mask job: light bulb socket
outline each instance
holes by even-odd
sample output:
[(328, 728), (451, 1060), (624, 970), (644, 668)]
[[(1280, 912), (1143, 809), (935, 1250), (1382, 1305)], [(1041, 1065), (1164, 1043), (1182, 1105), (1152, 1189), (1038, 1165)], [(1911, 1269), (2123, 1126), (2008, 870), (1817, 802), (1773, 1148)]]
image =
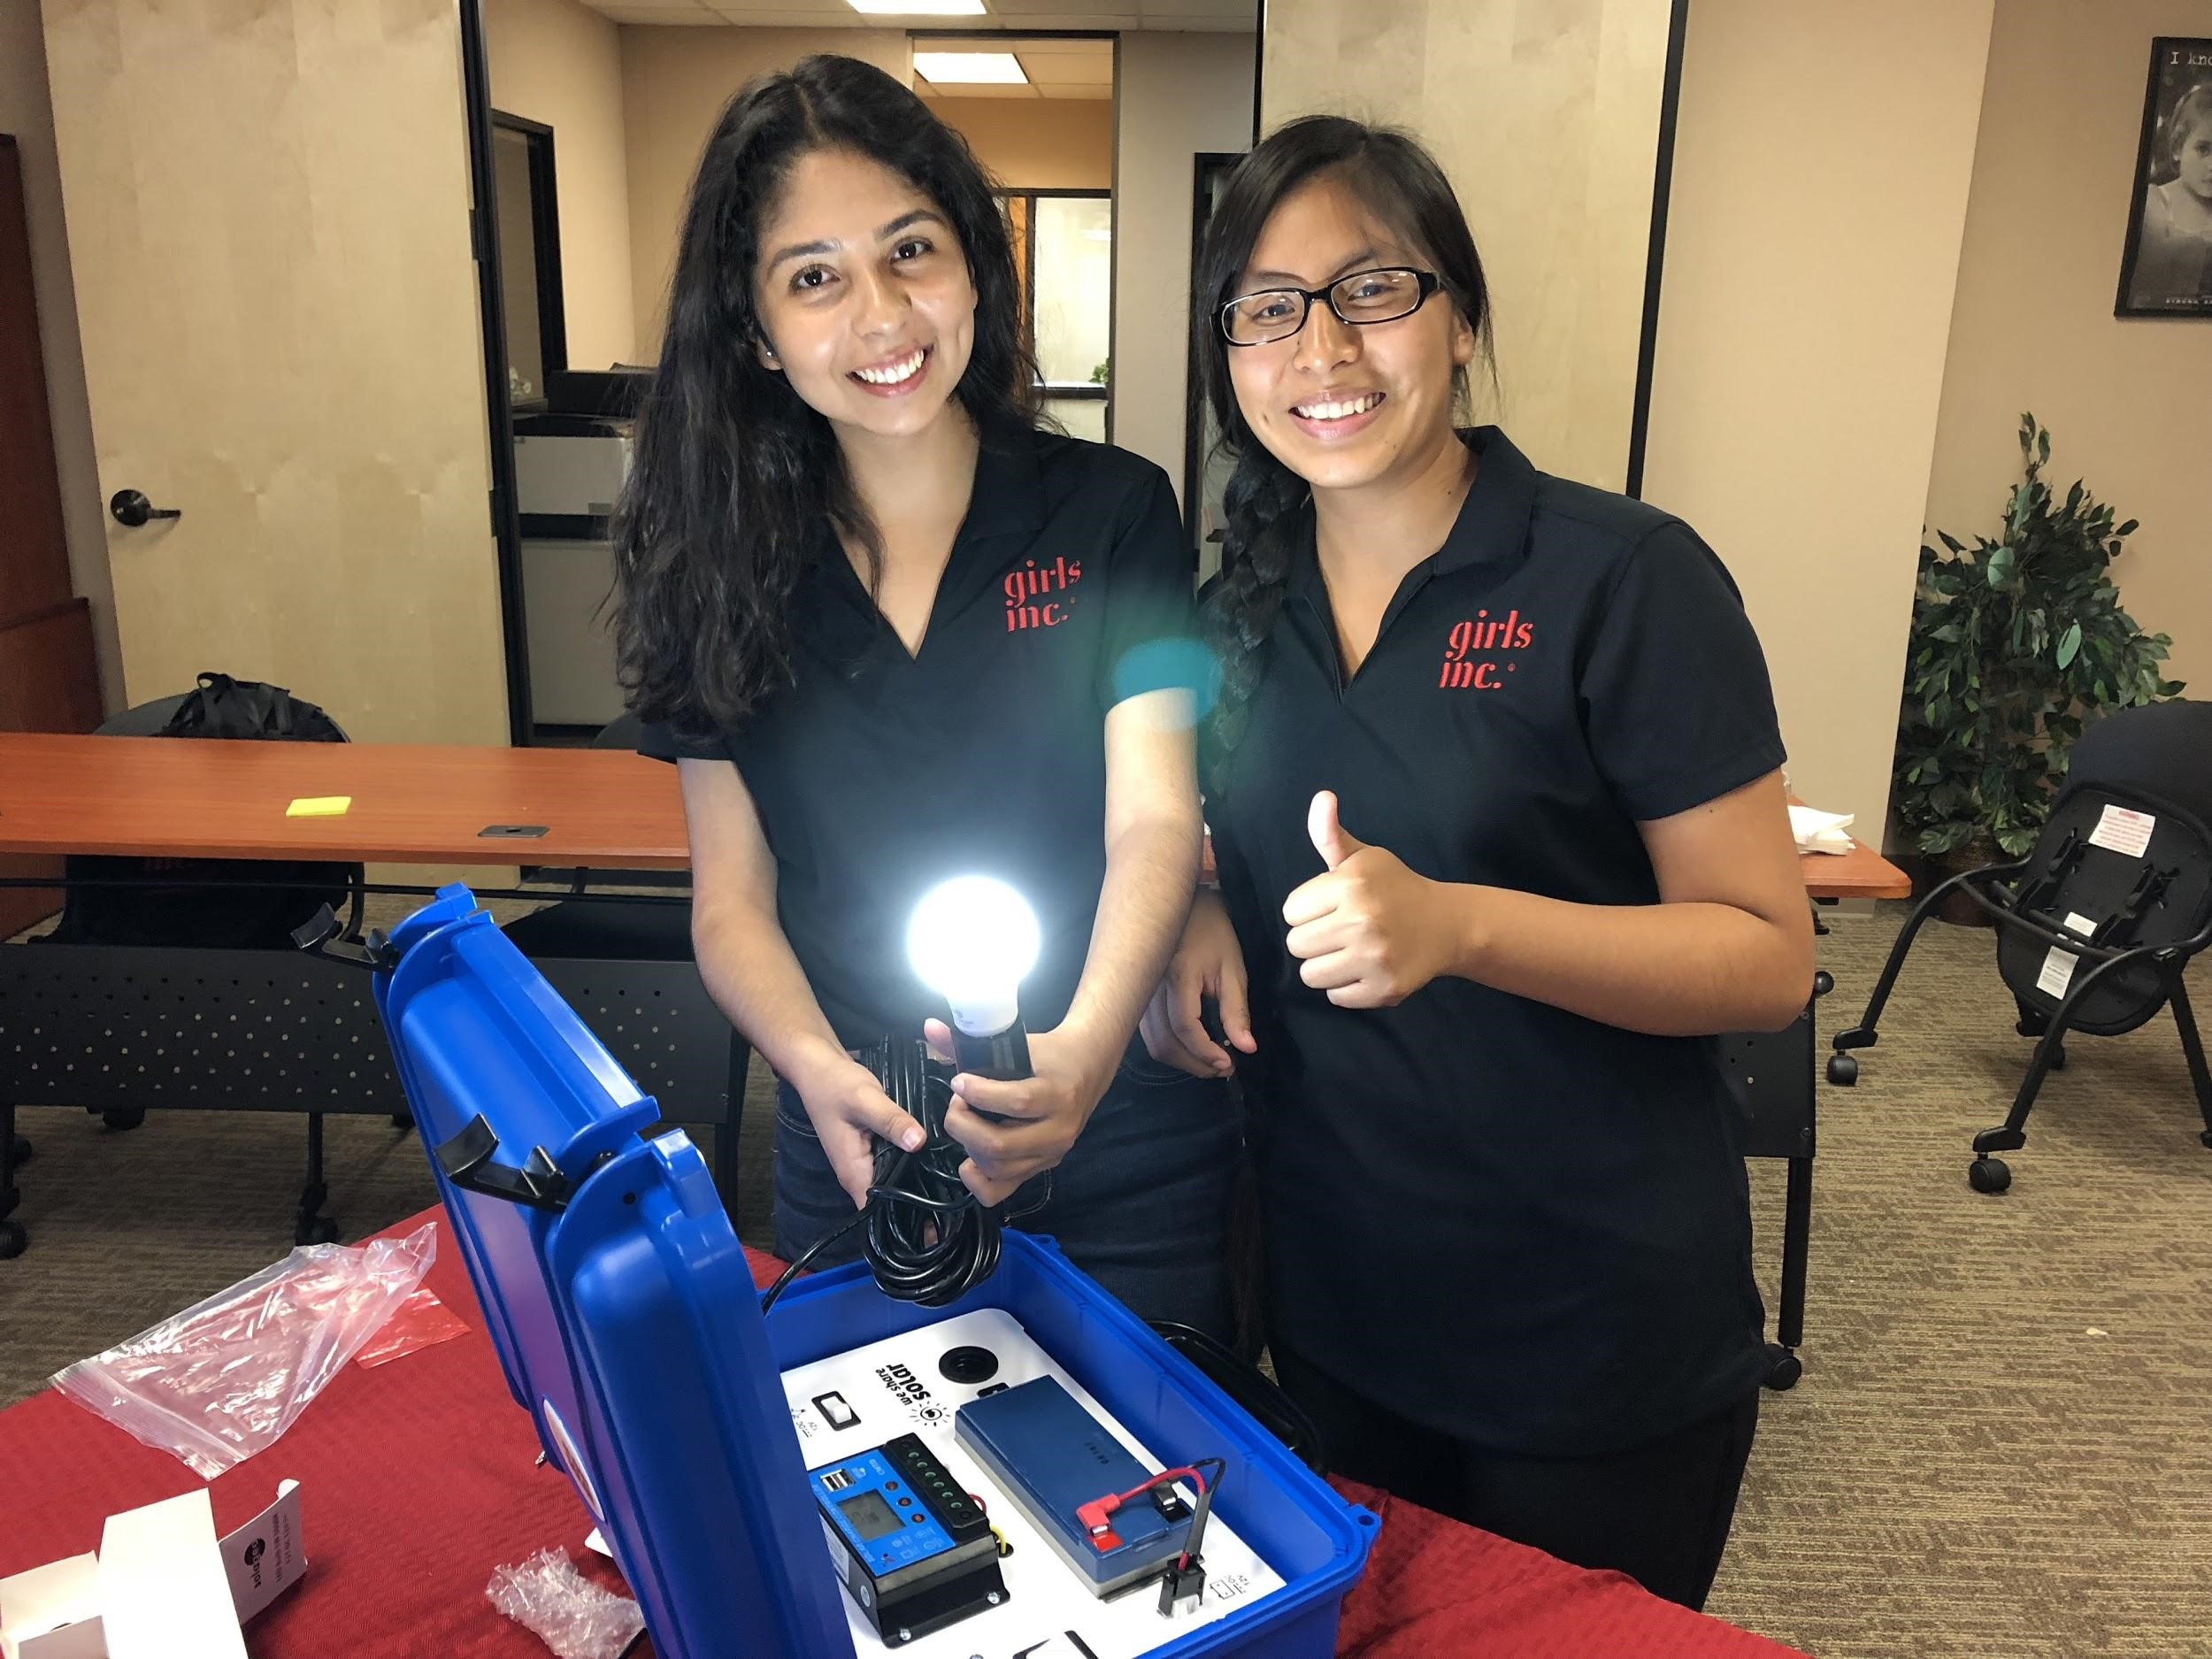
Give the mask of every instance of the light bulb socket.
[(973, 1033), (956, 1025), (953, 1031), (956, 1064), (962, 1073), (995, 1080), (1020, 1080), (1033, 1075), (1025, 1026), (1018, 1017), (1010, 1025), (992, 1033)]

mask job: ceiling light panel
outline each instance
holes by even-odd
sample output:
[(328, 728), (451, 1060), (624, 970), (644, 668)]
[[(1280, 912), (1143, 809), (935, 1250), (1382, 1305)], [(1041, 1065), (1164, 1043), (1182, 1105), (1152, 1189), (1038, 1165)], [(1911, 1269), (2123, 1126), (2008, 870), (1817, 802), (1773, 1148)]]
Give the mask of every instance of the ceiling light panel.
[(916, 51), (913, 56), (914, 71), (933, 85), (1027, 85), (1027, 79), (1018, 59), (1010, 52), (953, 52)]
[(846, 0), (852, 10), (867, 16), (912, 17), (981, 16), (987, 14), (983, 0)]

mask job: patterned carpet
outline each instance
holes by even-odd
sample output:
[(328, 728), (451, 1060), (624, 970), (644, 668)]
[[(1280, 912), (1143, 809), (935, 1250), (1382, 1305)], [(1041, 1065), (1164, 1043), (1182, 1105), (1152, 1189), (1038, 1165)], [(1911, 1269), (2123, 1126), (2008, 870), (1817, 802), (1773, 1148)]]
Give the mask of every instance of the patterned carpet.
[[(1964, 1183), (1970, 1134), (2001, 1119), (2026, 1056), (1983, 933), (1932, 927), (1853, 1092), (1823, 1089), (1805, 1379), (1792, 1394), (1769, 1396), (1714, 1613), (1818, 1655), (1979, 1659), (2212, 1655), (2212, 1172), (2170, 1020), (2111, 1041), (2083, 1040), (2039, 1108), (2008, 1195), (1978, 1196)], [(158, 1115), (122, 1134), (73, 1110), (45, 1107), (20, 1114), (38, 1155), (23, 1177), (31, 1253), (0, 1267), (0, 1403), (37, 1389), (48, 1374), (265, 1265), (287, 1249), (304, 1144), (300, 1122), (249, 1115)], [(329, 1209), (355, 1239), (432, 1202), (420, 1148), (380, 1119), (328, 1120)], [(1899, 918), (1888, 906), (1878, 915), (1835, 918), (1821, 957), (1839, 985), (1823, 1010), (1823, 1032), (1855, 1018)], [(770, 1108), (757, 1077), (742, 1138), (741, 1233), (764, 1243)], [(1754, 1165), (1763, 1272), (1771, 1294), (1783, 1187), (1779, 1164)]]

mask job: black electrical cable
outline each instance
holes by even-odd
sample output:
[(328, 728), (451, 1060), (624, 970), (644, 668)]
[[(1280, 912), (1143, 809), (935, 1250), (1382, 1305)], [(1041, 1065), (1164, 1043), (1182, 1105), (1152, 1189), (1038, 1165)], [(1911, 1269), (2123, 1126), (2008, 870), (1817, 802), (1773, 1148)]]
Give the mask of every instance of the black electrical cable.
[(893, 1040), (879, 1051), (877, 1071), (887, 1094), (924, 1128), (927, 1140), (914, 1152), (879, 1141), (866, 1205), (796, 1257), (763, 1296), (762, 1311), (768, 1312), (790, 1282), (821, 1250), (864, 1224), (864, 1252), (879, 1289), (888, 1296), (933, 1308), (949, 1305), (991, 1277), (1001, 1260), (1002, 1222), (999, 1210), (980, 1204), (958, 1174), (968, 1154), (943, 1126), (952, 1097), (950, 1077), (930, 1061), (924, 1044)]
[(772, 1308), (788, 1286), (824, 1248), (850, 1232), (866, 1219), (868, 1211), (864, 1209), (818, 1240), (788, 1264), (762, 1297), (760, 1307), (764, 1315)]
[(1201, 1482), (1199, 1495), (1184, 1549), (1178, 1563), (1179, 1567), (1188, 1568), (1202, 1555), (1203, 1534), (1216, 1494), (1226, 1473), (1226, 1462), (1219, 1456), (1193, 1460), (1192, 1468), (1202, 1471), (1211, 1465), (1213, 1476)]

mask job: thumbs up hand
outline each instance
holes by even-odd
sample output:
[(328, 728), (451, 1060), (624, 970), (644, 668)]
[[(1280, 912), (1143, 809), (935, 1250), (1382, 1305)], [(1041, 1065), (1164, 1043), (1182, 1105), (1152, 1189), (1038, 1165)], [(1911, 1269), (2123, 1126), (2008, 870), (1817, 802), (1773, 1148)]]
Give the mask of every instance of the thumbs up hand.
[(1317, 793), (1309, 811), (1309, 833), (1327, 870), (1297, 887), (1283, 904), (1289, 953), (1301, 961), (1303, 983), (1326, 993), (1331, 1002), (1350, 1009), (1393, 1006), (1452, 967), (1458, 948), (1452, 919), (1457, 910), (1442, 885), (1418, 875), (1386, 849), (1363, 844), (1342, 827), (1333, 792)]

